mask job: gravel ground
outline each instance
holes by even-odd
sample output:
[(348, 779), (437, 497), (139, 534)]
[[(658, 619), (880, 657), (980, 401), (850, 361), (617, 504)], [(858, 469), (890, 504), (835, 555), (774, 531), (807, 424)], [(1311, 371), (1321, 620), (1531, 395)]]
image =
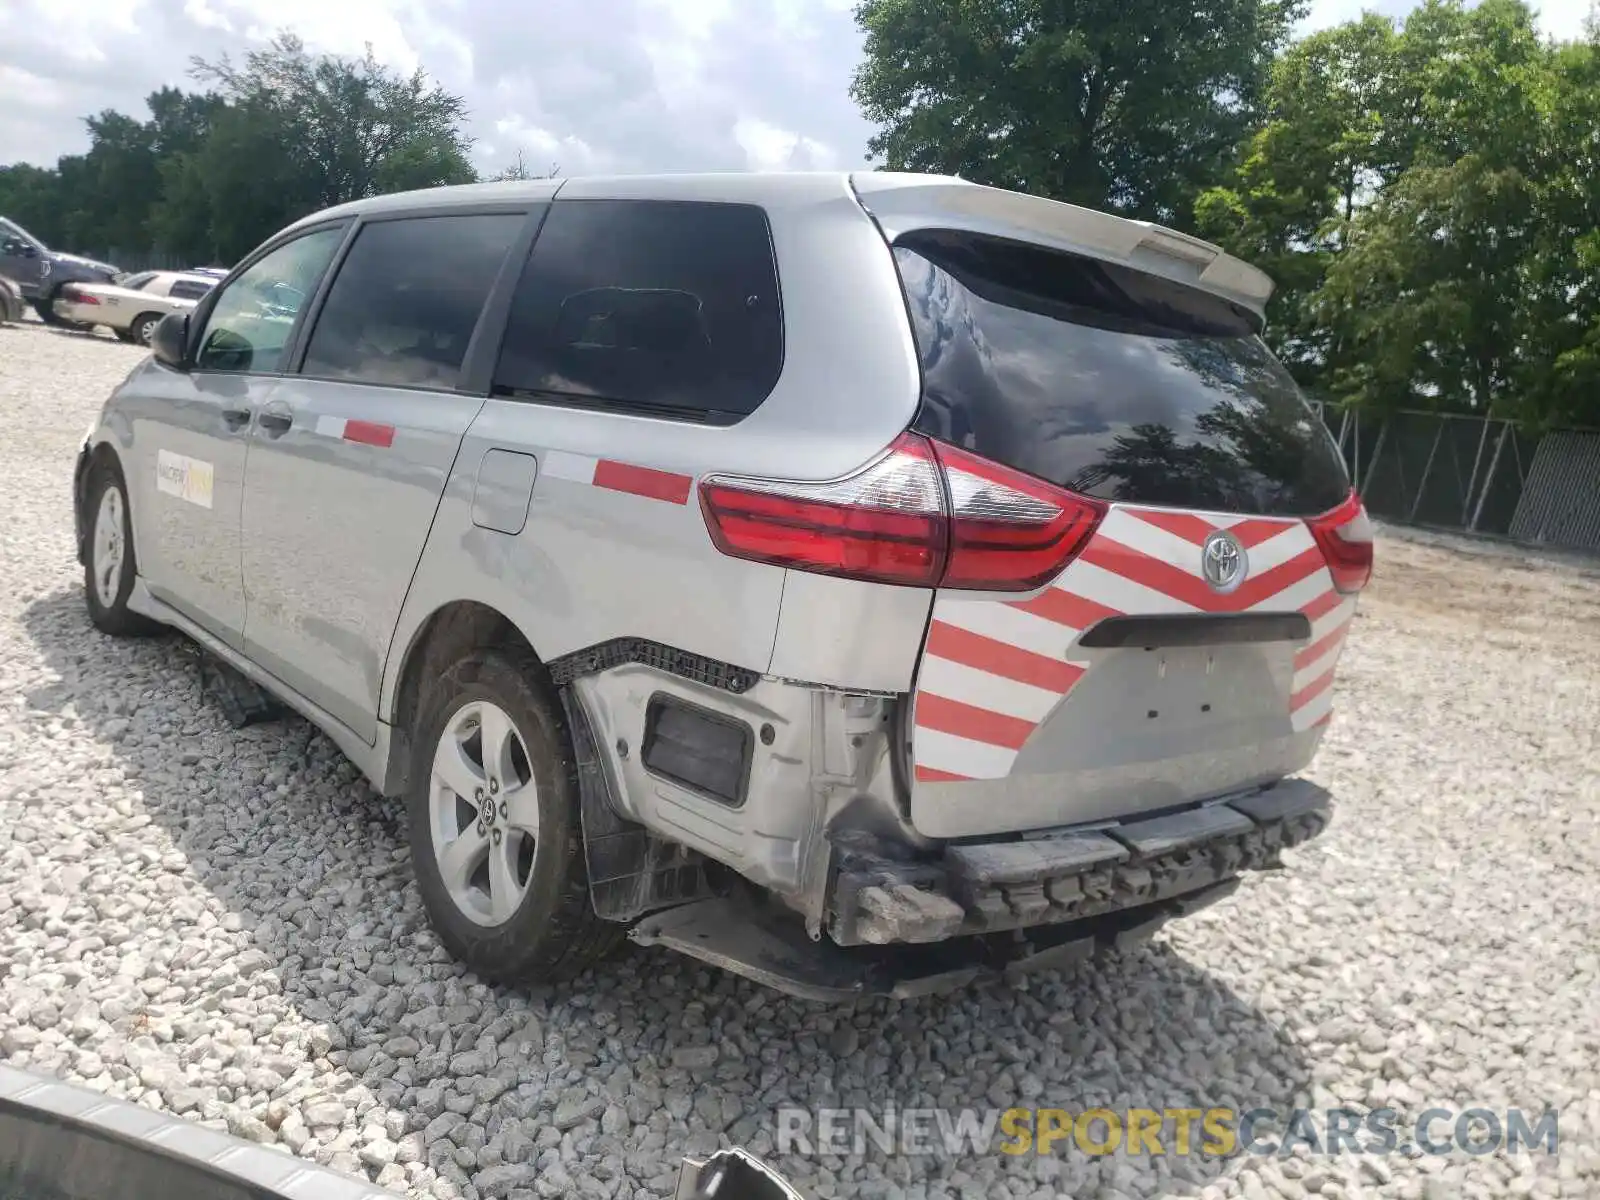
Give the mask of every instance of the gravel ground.
[(0, 329), (0, 1058), (276, 1145), (415, 1195), (648, 1197), (668, 1194), (680, 1155), (732, 1139), (768, 1151), (778, 1106), (1326, 1107), (1559, 1109), (1560, 1155), (1116, 1157), (1112, 1156), (782, 1157), (777, 1164), (822, 1197), (1235, 1195), (1600, 1196), (1600, 772), (1600, 583), (1580, 568), (1496, 548), (1390, 535), (1343, 666), (1338, 715), (1313, 774), (1340, 796), (1334, 827), (1279, 872), (1115, 963), (935, 1000), (838, 1009), (799, 1003), (662, 953), (630, 953), (565, 992), (495, 990), (461, 973), (427, 931), (408, 865), (400, 813), (371, 794), (325, 739), (297, 720), (233, 732), (206, 701), (177, 640), (119, 643), (91, 631), (72, 554), (69, 485), (75, 440), (139, 352), (107, 340), (25, 326)]

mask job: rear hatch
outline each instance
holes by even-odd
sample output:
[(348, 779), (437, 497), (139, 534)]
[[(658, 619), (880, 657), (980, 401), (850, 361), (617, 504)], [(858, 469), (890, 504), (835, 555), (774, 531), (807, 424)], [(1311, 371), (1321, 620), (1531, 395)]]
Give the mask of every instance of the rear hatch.
[[(918, 229), (899, 233), (893, 244), (924, 372), (924, 397), (911, 433), (928, 438), (944, 472), (952, 523), (950, 562), (938, 587), (915, 688), (910, 735), (913, 822), (929, 836), (956, 837), (1045, 829), (1184, 804), (1281, 778), (1307, 765), (1330, 715), (1332, 674), (1371, 559), (1370, 531), (1331, 438), (1259, 337), (1260, 315), (1225, 295), (1100, 258), (968, 230)], [(1007, 522), (1018, 514), (1044, 529), (1057, 509), (1072, 514), (1071, 533), (1033, 548)], [(986, 538), (992, 543), (987, 569), (959, 573), (957, 564)]]

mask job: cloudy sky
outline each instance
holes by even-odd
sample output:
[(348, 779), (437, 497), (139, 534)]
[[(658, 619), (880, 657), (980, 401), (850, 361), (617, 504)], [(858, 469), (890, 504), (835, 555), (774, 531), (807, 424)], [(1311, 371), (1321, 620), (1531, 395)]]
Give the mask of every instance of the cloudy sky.
[[(558, 163), (563, 174), (647, 170), (852, 167), (862, 163), (869, 130), (847, 96), (848, 83), (861, 49), (847, 0), (382, 0), (0, 0), (0, 164), (23, 161), (46, 164), (88, 146), (81, 117), (108, 107), (144, 115), (143, 96), (163, 84), (189, 86), (189, 58), (241, 51), (289, 27), (315, 49), (357, 55), (368, 42), (384, 61), (407, 70), (420, 64), (469, 103), (480, 166), (491, 171), (522, 155), (535, 171)], [(1368, 7), (1399, 14), (1411, 6), (1403, 0), (1314, 0), (1308, 29), (1336, 23)], [(1578, 32), (1591, 0), (1546, 0), (1543, 21), (1546, 32), (1567, 38)]]

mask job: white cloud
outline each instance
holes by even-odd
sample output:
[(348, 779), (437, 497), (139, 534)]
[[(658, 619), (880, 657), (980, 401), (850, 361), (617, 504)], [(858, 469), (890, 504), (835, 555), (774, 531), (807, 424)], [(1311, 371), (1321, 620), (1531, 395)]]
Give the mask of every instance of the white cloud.
[(570, 134), (564, 135), (528, 122), (518, 114), (512, 114), (497, 121), (494, 126), (496, 140), (478, 147), (483, 161), (490, 162), (505, 159), (515, 160), (520, 150), (528, 170), (536, 175), (547, 174), (552, 167), (557, 167), (563, 176), (601, 172), (607, 169), (602, 157), (582, 138)]
[(826, 170), (837, 166), (836, 157), (828, 146), (817, 140), (795, 132), (783, 129), (755, 117), (742, 117), (734, 124), (734, 137), (744, 152), (747, 168), (753, 171), (792, 170)]

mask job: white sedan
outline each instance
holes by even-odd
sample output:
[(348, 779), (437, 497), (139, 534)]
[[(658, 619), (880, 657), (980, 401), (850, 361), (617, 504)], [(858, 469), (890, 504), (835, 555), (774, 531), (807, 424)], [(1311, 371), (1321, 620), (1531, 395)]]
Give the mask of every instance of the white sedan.
[(86, 326), (107, 326), (120, 340), (148, 345), (156, 325), (167, 313), (189, 311), (217, 284), (218, 276), (208, 273), (165, 271), (152, 271), (127, 276), (114, 283), (74, 283), (62, 287), (53, 305), (53, 311), (62, 320)]

